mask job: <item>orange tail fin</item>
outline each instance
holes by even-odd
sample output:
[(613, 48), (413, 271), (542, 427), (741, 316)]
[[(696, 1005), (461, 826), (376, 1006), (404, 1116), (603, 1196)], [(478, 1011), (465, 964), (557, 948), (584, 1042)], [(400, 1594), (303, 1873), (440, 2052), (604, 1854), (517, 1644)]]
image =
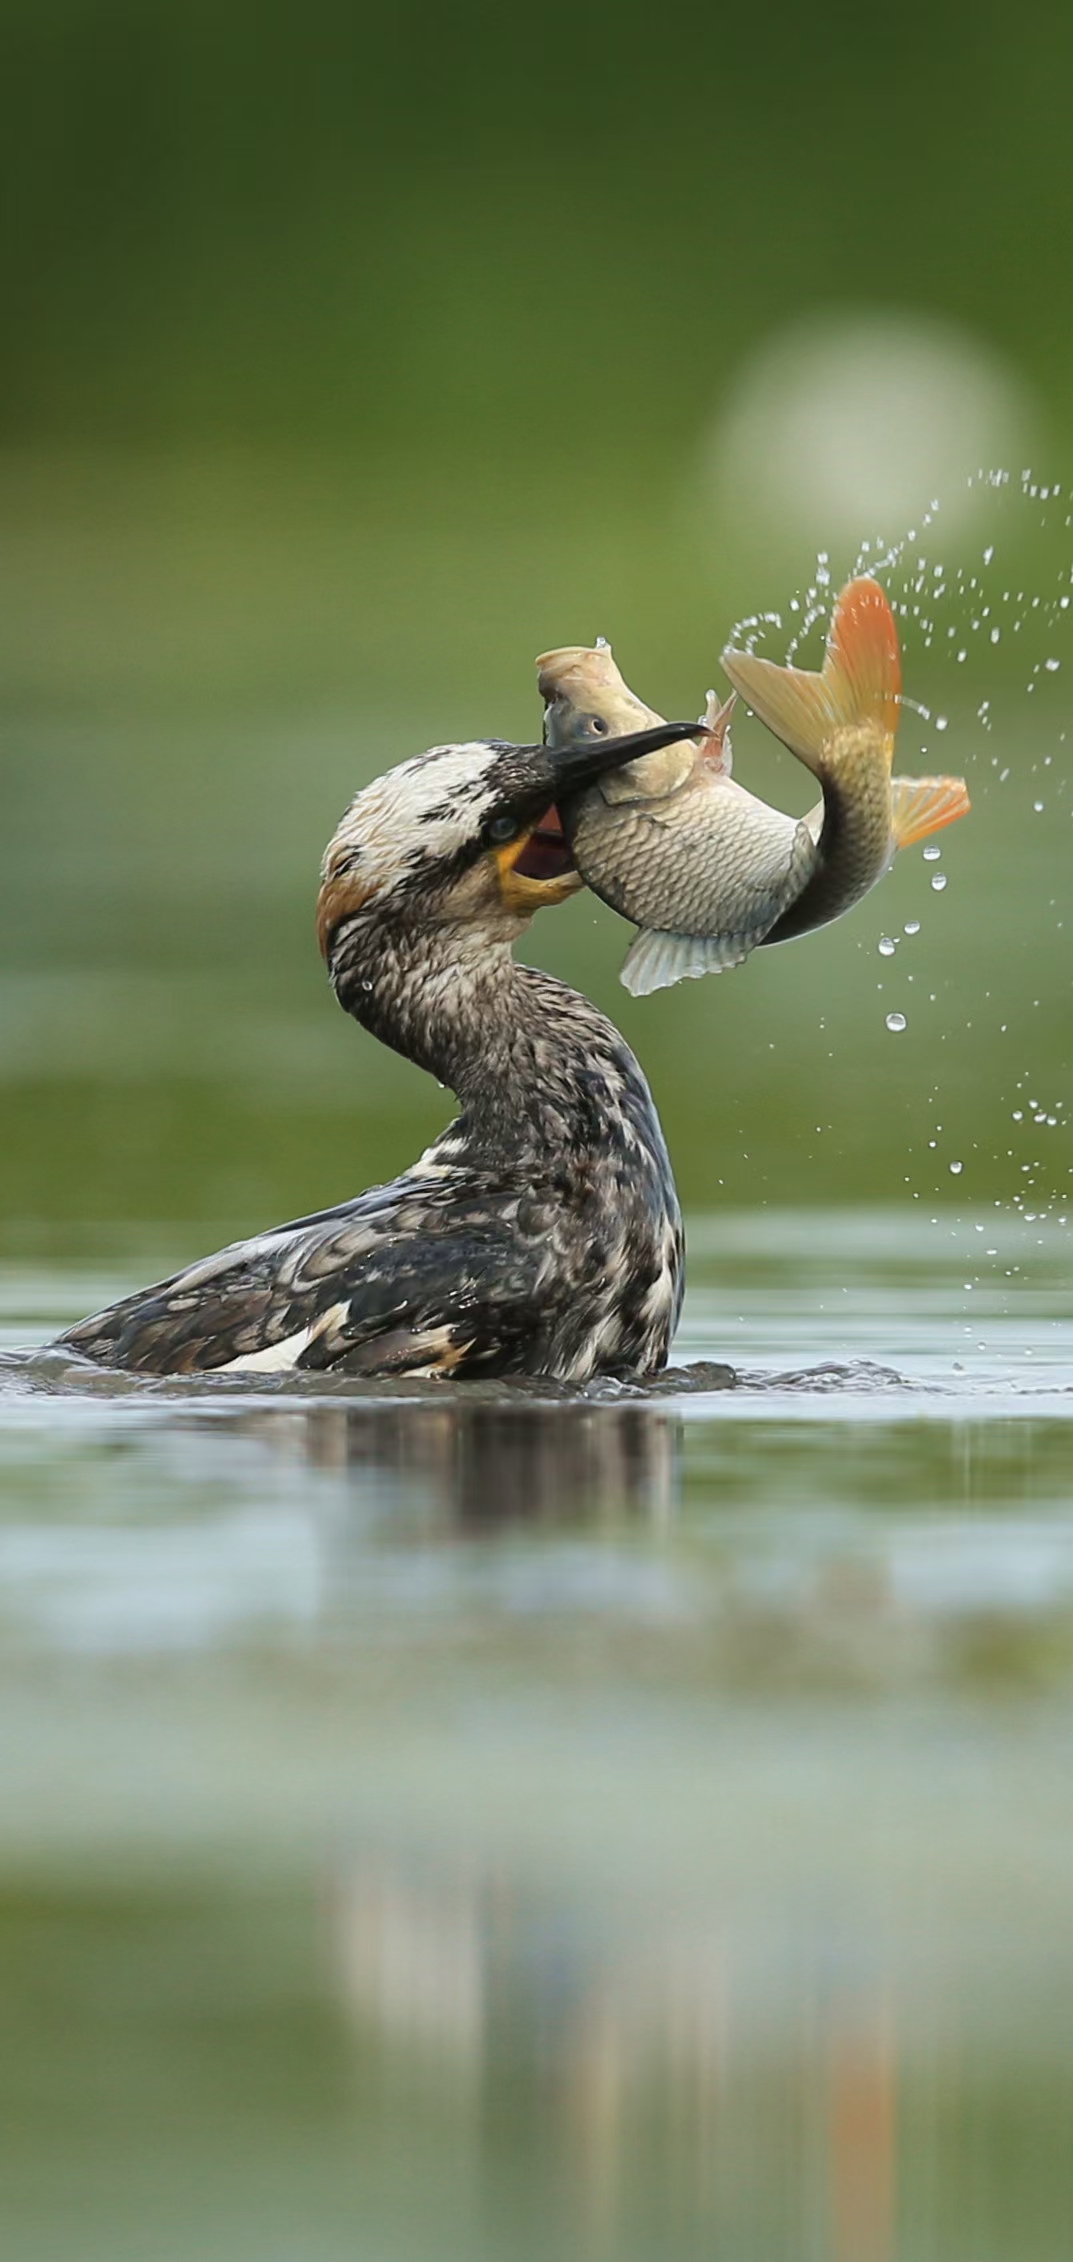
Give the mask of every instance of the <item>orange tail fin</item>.
[(834, 609), (822, 671), (818, 673), (778, 665), (760, 657), (727, 649), (722, 663), (733, 686), (774, 734), (815, 773), (822, 776), (829, 742), (842, 728), (866, 722), (877, 724), (888, 741), (892, 760), (901, 697), (901, 663), (897, 628), (886, 593), (870, 576), (850, 581), (841, 592)]
[(940, 777), (894, 778), (891, 782), (892, 832), (895, 846), (900, 849), (924, 839), (968, 813), (971, 805), (964, 779), (947, 776)]

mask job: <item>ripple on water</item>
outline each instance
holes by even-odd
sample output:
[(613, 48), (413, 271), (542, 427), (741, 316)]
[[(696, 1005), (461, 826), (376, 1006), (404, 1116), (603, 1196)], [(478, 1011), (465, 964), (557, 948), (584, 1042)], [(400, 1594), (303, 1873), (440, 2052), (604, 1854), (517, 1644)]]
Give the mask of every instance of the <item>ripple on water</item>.
[[(68, 2190), (99, 2097), (102, 2140), (92, 2146), (93, 2189), (124, 2192), (134, 2167), (156, 2194), (161, 2100), (181, 2120), (183, 2188), (220, 2191), (219, 2068), (242, 2098), (244, 2174), (274, 2206), (298, 2149), (287, 2251), (310, 2245), (309, 2193), (333, 2188), (337, 2220), (362, 2233), (354, 2148), (378, 2162), (397, 2143), (400, 2190), (437, 2193), (430, 2245), (415, 2249), (407, 2197), (404, 2244), (421, 2254), (474, 2253), (475, 2193), (503, 2246), (495, 2194), (544, 2223), (548, 2158), (577, 2164), (577, 2214), (557, 2225), (549, 2252), (587, 2252), (641, 2198), (668, 2262), (730, 2248), (778, 2256), (783, 2216), (795, 2236), (826, 2176), (887, 2209), (868, 2220), (869, 2251), (893, 2252), (896, 2125), (924, 2131), (929, 2190), (946, 2160), (955, 2220), (963, 2161), (974, 2205), (991, 2151), (979, 2143), (982, 2095), (997, 2115), (997, 2199), (1008, 2200), (1027, 2095), (1062, 2126), (1071, 2013), (1069, 1719), (1073, 1715), (1073, 1380), (1064, 1236), (996, 1219), (794, 1213), (697, 1220), (679, 1366), (646, 1387), (157, 1380), (89, 1371), (64, 1353), (12, 1350), (0, 1361), (0, 1927), (18, 1982), (7, 2063), (21, 2156), (29, 2114), (21, 2074), (33, 2067), (34, 2159), (64, 2159)], [(103, 2262), (124, 2243), (104, 2200), (80, 2220), (79, 2253)], [(175, 2254), (233, 2249), (229, 2193)], [(457, 2242), (443, 2237), (445, 2131), (464, 2166)], [(1045, 2181), (1044, 2153), (1030, 2155), (1020, 2227)], [(673, 2107), (673, 2145), (654, 2144), (651, 2098)], [(18, 1336), (26, 1281), (8, 1296), (8, 1341)], [(55, 1322), (73, 1316), (80, 1285), (56, 1296)], [(37, 1333), (46, 1331), (48, 1278), (36, 1281)], [(747, 2193), (744, 2215), (719, 2214), (725, 2194)], [(73, 2169), (63, 2135), (79, 2095)], [(762, 2217), (764, 2191), (778, 2192), (778, 2222)]]

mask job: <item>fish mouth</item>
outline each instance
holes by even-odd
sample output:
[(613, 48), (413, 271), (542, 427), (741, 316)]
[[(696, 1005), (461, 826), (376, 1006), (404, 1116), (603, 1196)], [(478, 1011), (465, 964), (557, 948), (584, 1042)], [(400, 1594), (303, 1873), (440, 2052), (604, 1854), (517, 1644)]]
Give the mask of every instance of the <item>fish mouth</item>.
[(551, 804), (528, 836), (521, 852), (514, 861), (513, 870), (520, 877), (539, 882), (557, 881), (577, 870), (557, 805)]
[(543, 746), (531, 750), (534, 758), (533, 797), (528, 806), (539, 805), (537, 796), (547, 789), (553, 795), (535, 824), (514, 843), (496, 852), (500, 871), (507, 876), (507, 893), (514, 909), (530, 910), (543, 903), (561, 902), (584, 885), (576, 866), (561, 817), (561, 806), (585, 791), (608, 771), (684, 738), (704, 738), (704, 726), (693, 723), (667, 723), (625, 735), (612, 734), (566, 747)]

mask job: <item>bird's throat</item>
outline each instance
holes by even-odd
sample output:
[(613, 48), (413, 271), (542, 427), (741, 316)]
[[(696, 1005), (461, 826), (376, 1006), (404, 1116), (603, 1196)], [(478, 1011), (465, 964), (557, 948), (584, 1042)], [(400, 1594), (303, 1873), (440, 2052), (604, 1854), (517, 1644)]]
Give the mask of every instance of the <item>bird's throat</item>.
[(615, 1063), (615, 1075), (633, 1070), (648, 1107), (647, 1087), (617, 1031), (585, 998), (542, 972), (514, 963), (509, 942), (451, 931), (378, 933), (374, 949), (358, 930), (343, 930), (332, 953), (332, 981), (341, 1005), (371, 1034), (451, 1089), (461, 1103), (471, 1144), (490, 1157), (546, 1150), (593, 1136), (599, 1127), (591, 1124), (594, 1067)]

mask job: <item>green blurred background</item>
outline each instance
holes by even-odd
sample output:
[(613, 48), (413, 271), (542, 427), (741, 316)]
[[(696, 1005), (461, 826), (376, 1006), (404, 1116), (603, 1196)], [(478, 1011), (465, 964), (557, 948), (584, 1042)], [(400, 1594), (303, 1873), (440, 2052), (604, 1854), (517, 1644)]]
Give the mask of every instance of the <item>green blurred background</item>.
[[(537, 926), (530, 953), (577, 980), (618, 1016), (651, 1071), (688, 1204), (958, 1197), (1060, 1201), (1068, 1168), (1061, 1123), (1068, 991), (1066, 714), (1059, 600), (1073, 550), (1062, 497), (1024, 495), (1024, 466), (1050, 487), (1070, 461), (1073, 354), (1067, 106), (1073, 22), (952, 5), (868, 23), (856, 9), (738, 11), (626, 6), (298, 8), (5, 0), (0, 61), (3, 331), (0, 340), (0, 664), (5, 820), (0, 844), (0, 1230), (9, 1253), (122, 1242), (127, 1222), (162, 1221), (169, 1251), (341, 1198), (398, 1167), (444, 1119), (444, 1095), (342, 1022), (311, 941), (318, 857), (345, 801), (373, 773), (436, 738), (539, 733), (532, 657), (550, 644), (610, 635), (627, 676), (657, 708), (696, 711), (736, 616), (787, 605), (827, 549), (837, 578), (866, 537), (901, 538), (936, 496), (943, 508), (889, 577), (911, 606), (918, 557), (947, 569), (933, 635), (907, 616), (908, 685), (950, 721), (904, 734), (904, 766), (965, 768), (976, 812), (943, 846), (951, 887), (934, 899), (918, 851), (851, 921), (807, 944), (759, 955), (740, 973), (633, 1006), (614, 980), (630, 931), (589, 897)], [(807, 781), (744, 727), (738, 769), (787, 806), (807, 804)], [(918, 917), (923, 930), (885, 963), (875, 944)], [(1009, 489), (966, 488), (967, 470), (1010, 468)]]
[[(692, 1219), (693, 1295), (683, 1349), (753, 1368), (874, 1357), (918, 1378), (902, 1391), (778, 1392), (542, 1408), (450, 1393), (434, 1404), (172, 1395), (9, 1367), (0, 1428), (0, 1756), (3, 2189), (15, 2262), (420, 2262), (424, 2255), (657, 2262), (1065, 2262), (1073, 2246), (1069, 1796), (1073, 1605), (1067, 1235), (1003, 1218), (975, 1247), (987, 1202), (1067, 1215), (1072, 530), (1064, 484), (1073, 467), (1073, 17), (1053, 7), (715, 8), (275, 5), (275, 0), (0, 0), (0, 1324), (15, 1343), (234, 1234), (333, 1202), (398, 1169), (445, 1120), (449, 1098), (344, 1021), (312, 939), (318, 857), (351, 793), (381, 768), (440, 738), (539, 733), (533, 655), (605, 633), (635, 687), (660, 710), (697, 712), (736, 619), (775, 609), (768, 649), (782, 656), (823, 550), (832, 582), (878, 548), (906, 630), (905, 768), (966, 770), (974, 814), (831, 931), (635, 1005), (615, 979), (631, 931), (590, 896), (538, 921), (526, 947), (617, 1015), (649, 1070)], [(738, 773), (787, 808), (807, 806), (810, 781), (744, 722)]]

